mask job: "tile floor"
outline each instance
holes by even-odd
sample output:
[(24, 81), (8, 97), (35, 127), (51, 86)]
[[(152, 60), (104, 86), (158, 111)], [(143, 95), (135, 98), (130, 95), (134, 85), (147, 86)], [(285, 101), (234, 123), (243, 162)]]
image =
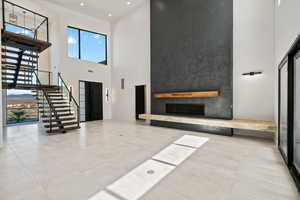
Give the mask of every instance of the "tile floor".
[(0, 151), (0, 200), (86, 200), (138, 166), (184, 135), (191, 135), (207, 137), (210, 139), (206, 144), (194, 153), (159, 183), (140, 199), (145, 200), (270, 200), (299, 200), (300, 198), (296, 188), (277, 150), (271, 140), (257, 139), (242, 136), (226, 137), (194, 132), (148, 126), (148, 125), (108, 120), (103, 122), (82, 123), (82, 128), (63, 135), (49, 136), (39, 135), (39, 125), (29, 125), (17, 127), (10, 127), (6, 129), (7, 141), (4, 147)]

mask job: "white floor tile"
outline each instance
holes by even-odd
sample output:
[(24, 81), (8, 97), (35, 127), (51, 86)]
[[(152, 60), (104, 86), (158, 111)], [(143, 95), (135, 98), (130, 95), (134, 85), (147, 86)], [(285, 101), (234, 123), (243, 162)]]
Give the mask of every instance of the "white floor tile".
[(179, 165), (180, 164), (195, 152), (197, 150), (194, 148), (186, 147), (172, 144), (164, 149), (159, 153), (152, 157), (153, 159), (161, 161), (175, 165)]
[(176, 168), (170, 165), (165, 164), (152, 160), (148, 160), (115, 182), (106, 188), (116, 194), (128, 200), (136, 200), (141, 197), (155, 185), (158, 183), (173, 170)]
[(100, 192), (93, 196), (94, 197), (89, 198), (89, 200), (119, 200), (119, 199), (115, 197), (104, 191), (102, 191)]
[(186, 135), (182, 137), (173, 143), (176, 144), (183, 145), (192, 147), (197, 148), (201, 147), (204, 144), (209, 140), (209, 138), (203, 137), (194, 136), (190, 135)]

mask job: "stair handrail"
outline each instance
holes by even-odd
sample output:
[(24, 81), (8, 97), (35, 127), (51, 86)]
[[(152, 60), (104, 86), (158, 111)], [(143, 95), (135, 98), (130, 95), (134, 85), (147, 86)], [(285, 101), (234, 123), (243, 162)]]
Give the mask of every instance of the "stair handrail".
[[(53, 112), (55, 116), (57, 116), (57, 112), (51, 107), (51, 104), (49, 99), (44, 90), (45, 89), (41, 89), (42, 92), (49, 106), (50, 112), (50, 133), (52, 130), (52, 114)], [(35, 74), (36, 80), (39, 86), (43, 86), (42, 85), (35, 70), (34, 69), (33, 74)], [(43, 111), (44, 113), (42, 114), (45, 114), (45, 107), (44, 109), (45, 104), (43, 102)]]
[(60, 80), (62, 84), (62, 88), (63, 87), (67, 90), (69, 97), (69, 102), (73, 101), (75, 104), (77, 108), (77, 116), (78, 128), (80, 125), (80, 107), (79, 105), (73, 96), (72, 92), (71, 92), (66, 83), (62, 77), (60, 71), (58, 74), (58, 84), (60, 88)]

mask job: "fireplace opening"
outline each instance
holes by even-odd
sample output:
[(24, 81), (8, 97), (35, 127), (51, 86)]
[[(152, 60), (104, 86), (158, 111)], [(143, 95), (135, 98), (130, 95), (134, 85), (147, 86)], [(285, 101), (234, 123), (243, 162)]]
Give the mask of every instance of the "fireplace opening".
[(205, 114), (205, 106), (202, 104), (166, 104), (166, 113), (169, 114), (181, 115), (194, 116), (204, 116)]

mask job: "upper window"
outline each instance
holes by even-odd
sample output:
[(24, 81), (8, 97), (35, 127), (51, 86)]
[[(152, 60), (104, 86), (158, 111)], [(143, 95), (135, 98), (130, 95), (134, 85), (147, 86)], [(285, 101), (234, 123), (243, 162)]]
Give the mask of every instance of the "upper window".
[(76, 28), (70, 27), (68, 27), (68, 56), (70, 57), (102, 64), (107, 64), (107, 36), (102, 34), (92, 32)]
[(22, 34), (32, 38), (34, 37), (34, 32), (33, 34), (32, 30), (25, 28), (24, 28), (20, 26), (15, 25), (7, 23), (5, 25), (5, 30), (8, 31), (19, 34)]

